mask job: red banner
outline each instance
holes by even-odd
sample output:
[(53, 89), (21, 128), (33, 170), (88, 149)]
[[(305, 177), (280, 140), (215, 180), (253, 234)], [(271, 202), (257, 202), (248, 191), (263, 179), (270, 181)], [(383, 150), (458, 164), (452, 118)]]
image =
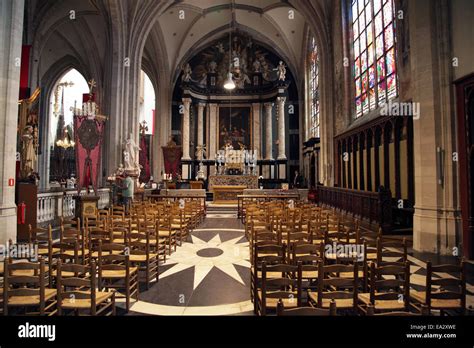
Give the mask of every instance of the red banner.
[(171, 174), (174, 176), (179, 173), (180, 173), (180, 166), (182, 154), (182, 150), (181, 146), (165, 146), (167, 147), (162, 147), (166, 174)]
[(80, 192), (83, 187), (88, 189), (91, 184), (97, 196), (97, 186), (99, 170), (101, 147), (104, 129), (104, 122), (101, 122), (95, 119), (90, 119), (86, 116), (74, 116), (74, 126), (76, 157), (77, 183), (78, 192)]

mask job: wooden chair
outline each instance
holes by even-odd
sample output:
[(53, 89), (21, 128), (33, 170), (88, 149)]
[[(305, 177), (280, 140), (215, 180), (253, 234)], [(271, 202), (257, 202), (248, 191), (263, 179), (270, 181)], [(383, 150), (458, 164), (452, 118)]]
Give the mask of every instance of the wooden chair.
[[(252, 250), (251, 261), (251, 284), (250, 288), (251, 298), (254, 304), (254, 309), (257, 313), (256, 303), (255, 299), (257, 299), (258, 291), (261, 287), (262, 271), (262, 265), (265, 261), (267, 265), (278, 264), (284, 264), (286, 259), (286, 249), (285, 245), (273, 244), (267, 244), (261, 245), (255, 244)], [(272, 273), (271, 275), (276, 275)]]
[[(433, 310), (440, 310), (441, 314), (445, 314), (448, 311), (459, 311), (462, 316), (466, 313), (466, 264), (464, 260), (458, 265), (452, 265), (448, 264), (442, 265), (434, 265), (428, 260), (427, 267), (426, 286), (424, 291), (410, 290), (410, 298), (417, 304), (417, 309), (419, 305), (423, 305), (427, 307), (428, 315)], [(432, 275), (435, 273), (449, 273), (447, 277), (436, 278)], [(440, 287), (435, 290), (434, 287)]]
[[(55, 261), (50, 264), (52, 271), (52, 279), (57, 279), (57, 266), (58, 262), (65, 264), (79, 264), (79, 248), (77, 240), (69, 240), (69, 242), (58, 242), (53, 244), (53, 248), (54, 247), (60, 250), (55, 256)], [(63, 271), (63, 277), (70, 277), (74, 276), (74, 273)], [(49, 285), (52, 286), (52, 281)]]
[(152, 249), (150, 242), (150, 237), (147, 233), (137, 232), (130, 233), (128, 248), (129, 246), (129, 257), (131, 265), (138, 268), (138, 280), (145, 283), (147, 289), (149, 289), (152, 279), (155, 278), (157, 282), (159, 278), (158, 266), (159, 262), (159, 255), (154, 251)]
[(331, 300), (329, 309), (317, 308), (311, 306), (307, 307), (301, 307), (289, 309), (285, 309), (283, 302), (281, 299), (278, 301), (277, 312), (277, 316), (333, 316), (337, 315), (337, 311), (336, 302), (333, 300)]
[(173, 229), (171, 226), (172, 221), (170, 217), (167, 212), (161, 212), (156, 222), (156, 235), (167, 245), (168, 249), (168, 255), (171, 255), (172, 250), (174, 246), (174, 251), (176, 251), (177, 244), (178, 238), (177, 233), (177, 229)]
[(307, 283), (307, 285), (303, 285), (303, 289), (310, 289), (314, 287), (314, 283), (317, 281), (318, 277), (319, 263), (322, 259), (322, 254), (324, 251), (324, 245), (304, 244), (297, 244), (293, 246), (292, 256), (289, 263), (296, 265), (301, 261), (302, 267), (302, 280)]
[[(319, 264), (318, 277), (318, 292), (308, 291), (308, 296), (309, 302), (319, 308), (323, 308), (328, 309), (332, 300), (335, 301), (338, 309), (343, 309), (357, 311), (358, 288), (359, 284), (358, 277), (358, 264), (348, 265), (341, 264), (325, 265), (320, 260)], [(341, 273), (351, 273), (353, 277), (340, 277)]]
[[(85, 228), (81, 228), (81, 222), (80, 218), (70, 220), (61, 218), (60, 227), (60, 243), (74, 243), (76, 240), (78, 244), (78, 256), (82, 264), (86, 264), (88, 262), (89, 254), (88, 243), (87, 239), (85, 235)], [(71, 256), (73, 256), (73, 250), (65, 250), (65, 253), (70, 253)]]
[[(45, 280), (45, 266), (44, 259), (40, 257), (38, 262), (21, 262), (13, 263), (6, 257), (4, 261), (3, 308), (4, 315), (10, 315), (10, 309), (23, 309), (27, 315), (54, 315), (56, 312), (56, 290), (47, 288)], [(20, 271), (20, 275), (15, 275), (15, 271)], [(28, 308), (37, 309), (32, 311), (27, 311)]]
[[(59, 260), (57, 267), (57, 287), (58, 309), (58, 315), (63, 315), (72, 310), (77, 316), (84, 312), (88, 315), (107, 315), (115, 315), (115, 292), (107, 292), (97, 291), (96, 286), (96, 265), (93, 259), (89, 266), (77, 264), (63, 264)], [(73, 276), (64, 277), (64, 273), (73, 274)]]
[(375, 312), (410, 311), (410, 271), (408, 262), (403, 265), (392, 265), (377, 267), (373, 261), (370, 266), (370, 293), (362, 293), (358, 294), (359, 308), (365, 314), (369, 304), (373, 305)]
[(57, 250), (50, 250), (50, 246), (52, 242), (53, 238), (52, 233), (52, 228), (49, 224), (47, 228), (42, 228), (38, 227), (33, 229), (30, 223), (29, 228), (29, 243), (34, 243), (38, 245), (38, 255), (43, 256), (47, 256), (51, 253), (57, 252)]
[[(301, 306), (301, 272), (302, 274), (301, 263), (297, 266), (283, 264), (273, 265), (269, 265), (268, 267), (265, 261), (262, 264), (262, 283), (261, 290), (257, 291), (257, 296), (255, 300), (256, 306), (256, 315), (266, 316), (268, 308), (276, 311), (279, 301), (282, 301), (286, 308), (296, 308)], [(272, 273), (279, 274), (279, 277), (268, 277), (268, 273)]]
[(375, 313), (374, 305), (370, 304), (367, 307), (366, 315), (369, 316), (414, 316), (427, 315), (427, 313), (425, 309), (423, 309), (420, 313), (416, 313), (405, 311), (395, 311), (389, 312)]
[[(407, 245), (405, 237), (400, 241), (396, 240), (392, 240), (380, 237), (377, 237), (377, 266), (392, 265), (398, 265), (403, 264), (408, 261), (407, 254)], [(387, 260), (388, 257), (391, 260)]]
[(138, 268), (131, 266), (129, 254), (127, 253), (124, 245), (111, 243), (107, 244), (103, 244), (102, 241), (99, 241), (98, 260), (98, 267), (99, 271), (98, 276), (98, 281), (99, 289), (109, 290), (107, 289), (123, 290), (126, 301), (126, 309), (129, 310), (130, 306), (130, 298), (134, 296), (138, 302), (139, 287), (138, 286)]

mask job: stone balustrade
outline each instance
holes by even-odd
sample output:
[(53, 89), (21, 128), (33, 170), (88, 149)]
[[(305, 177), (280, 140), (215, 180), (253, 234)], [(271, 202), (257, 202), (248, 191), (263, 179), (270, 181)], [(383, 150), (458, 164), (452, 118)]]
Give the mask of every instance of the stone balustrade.
[[(62, 191), (54, 191), (38, 193), (37, 200), (37, 222), (39, 226), (42, 226), (50, 224), (55, 225), (59, 222), (59, 217), (70, 218), (75, 217), (75, 201), (73, 197), (77, 195), (77, 191), (73, 190), (66, 190)], [(103, 209), (108, 207), (110, 203), (110, 188), (102, 188), (97, 190), (99, 197), (98, 208)], [(83, 189), (79, 194), (83, 196), (87, 193)]]

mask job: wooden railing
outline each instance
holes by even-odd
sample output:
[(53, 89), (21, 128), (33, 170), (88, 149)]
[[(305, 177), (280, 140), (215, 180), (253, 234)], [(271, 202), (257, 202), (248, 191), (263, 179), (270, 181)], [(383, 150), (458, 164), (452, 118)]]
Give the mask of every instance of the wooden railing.
[(372, 224), (376, 224), (380, 225), (385, 233), (390, 232), (392, 228), (392, 211), (391, 192), (381, 187), (379, 192), (370, 192), (332, 187), (318, 186), (318, 200), (320, 204), (333, 207), (348, 214)]

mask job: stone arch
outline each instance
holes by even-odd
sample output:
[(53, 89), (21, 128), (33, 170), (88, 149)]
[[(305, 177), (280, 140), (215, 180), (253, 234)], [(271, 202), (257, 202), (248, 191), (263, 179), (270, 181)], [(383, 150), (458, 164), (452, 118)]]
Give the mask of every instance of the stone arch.
[(40, 102), (40, 115), (43, 115), (44, 119), (40, 126), (40, 153), (38, 162), (40, 179), (40, 188), (44, 189), (49, 187), (49, 141), (48, 137), (50, 125), (49, 114), (50, 116), (49, 102), (53, 88), (57, 81), (66, 73), (70, 70), (73, 69), (77, 70), (84, 77), (86, 81), (90, 79), (90, 71), (76, 58), (72, 56), (65, 56), (55, 62), (51, 67), (42, 77), (40, 84), (41, 91)]

